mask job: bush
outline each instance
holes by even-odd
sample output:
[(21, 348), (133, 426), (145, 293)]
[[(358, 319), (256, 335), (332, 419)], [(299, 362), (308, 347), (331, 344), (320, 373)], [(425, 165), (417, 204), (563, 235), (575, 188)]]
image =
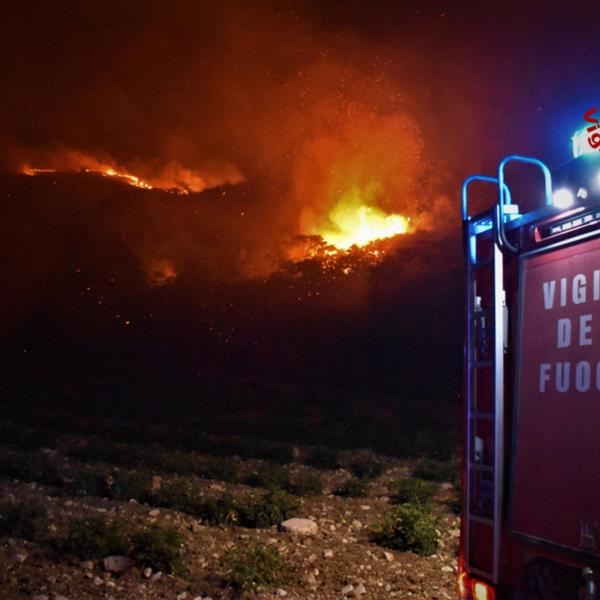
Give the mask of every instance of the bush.
[(363, 498), (368, 496), (369, 488), (368, 482), (363, 479), (353, 478), (344, 482), (341, 487), (336, 490), (335, 494), (342, 497), (355, 498)]
[(287, 493), (280, 490), (274, 490), (263, 496), (258, 501), (245, 505), (240, 505), (240, 519), (243, 526), (255, 528), (268, 528), (281, 522), (293, 516), (298, 507), (298, 501)]
[(113, 442), (100, 438), (93, 437), (88, 439), (85, 445), (72, 448), (67, 451), (69, 455), (83, 462), (103, 462), (117, 464), (125, 464), (129, 459), (128, 450)]
[(184, 565), (182, 557), (182, 550), (183, 538), (177, 531), (171, 528), (162, 527), (156, 524), (152, 524), (145, 530), (135, 533), (132, 537), (132, 557), (138, 565), (167, 573), (182, 574), (184, 570)]
[(283, 583), (282, 575), (285, 570), (285, 564), (276, 548), (264, 545), (258, 541), (251, 541), (233, 548), (226, 553), (221, 560), (221, 565), (225, 570), (225, 580), (229, 584), (245, 591), (255, 591), (262, 587), (274, 586)]
[(0, 456), (0, 474), (13, 479), (17, 479), (29, 482), (35, 482), (48, 485), (62, 485), (62, 480), (61, 473), (52, 459), (42, 454), (28, 453), (12, 453)]
[(19, 502), (21, 503), (7, 503), (0, 505), (0, 536), (10, 536), (17, 537), (32, 541), (36, 541), (42, 536), (46, 529), (48, 516), (46, 509), (35, 503)]
[(204, 463), (197, 470), (197, 474), (203, 478), (212, 479), (228, 482), (232, 482), (236, 481), (238, 472), (238, 465), (234, 460), (225, 458), (210, 457), (205, 459)]
[(359, 479), (372, 480), (377, 479), (383, 472), (383, 467), (381, 463), (372, 459), (365, 459), (367, 460), (358, 461), (352, 464), (350, 468), (353, 474)]
[(210, 524), (220, 527), (227, 527), (239, 524), (240, 518), (240, 506), (237, 500), (228, 494), (225, 494), (218, 498), (209, 498), (200, 503), (197, 508), (197, 513), (202, 519)]
[(412, 551), (420, 555), (427, 556), (436, 552), (439, 542), (439, 535), (436, 528), (437, 520), (427, 507), (419, 504), (411, 504), (407, 503), (392, 509), (386, 516), (382, 524), (375, 528), (375, 541), (381, 545), (394, 549), (405, 551)]
[(114, 473), (109, 490), (110, 497), (117, 500), (126, 501), (131, 499), (135, 499), (141, 502), (147, 501), (151, 495), (151, 478), (146, 474), (133, 471), (119, 471)]
[(244, 480), (245, 483), (254, 487), (261, 487), (269, 489), (282, 489), (290, 486), (289, 474), (288, 470), (278, 465), (262, 465), (259, 469)]
[(460, 478), (453, 481), (453, 486), (454, 498), (449, 502), (449, 506), (452, 512), (457, 515), (460, 515), (462, 511), (462, 487)]
[(189, 481), (180, 478), (167, 482), (163, 482), (161, 486), (152, 496), (152, 503), (156, 505), (194, 514), (197, 509), (198, 503), (195, 490)]
[(454, 481), (459, 475), (458, 466), (450, 462), (443, 462), (432, 460), (424, 460), (416, 467), (413, 473), (413, 477), (427, 481), (441, 483)]
[(301, 471), (286, 487), (287, 490), (292, 493), (299, 496), (316, 496), (323, 493), (323, 485), (321, 477), (317, 473), (313, 473), (309, 471)]
[(83, 559), (99, 559), (113, 554), (126, 555), (130, 552), (131, 545), (129, 531), (125, 522), (117, 520), (109, 521), (96, 517), (75, 520), (71, 523), (69, 533), (65, 545), (67, 550)]
[(89, 471), (78, 471), (65, 478), (63, 492), (67, 494), (79, 496), (108, 496), (108, 485), (106, 477), (99, 475)]
[(403, 503), (426, 504), (430, 502), (437, 490), (437, 486), (435, 483), (415, 478), (400, 479), (393, 483), (391, 488), (394, 495), (393, 500), (397, 503)]
[(305, 462), (309, 465), (319, 469), (327, 469), (334, 470), (339, 468), (338, 453), (334, 450), (327, 448), (315, 448), (308, 456)]

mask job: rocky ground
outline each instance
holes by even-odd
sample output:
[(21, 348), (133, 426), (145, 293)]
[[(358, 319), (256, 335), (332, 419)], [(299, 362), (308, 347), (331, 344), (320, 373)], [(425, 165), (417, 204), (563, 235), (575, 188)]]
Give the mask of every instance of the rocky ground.
[[(0, 479), (0, 497), (3, 502), (31, 502), (43, 505), (48, 510), (43, 535), (33, 542), (17, 537), (0, 537), (0, 598), (8, 600), (45, 600), (130, 599), (215, 600), (241, 597), (255, 599), (274, 598), (328, 600), (359, 597), (368, 600), (415, 598), (455, 598), (456, 561), (460, 519), (449, 509), (455, 493), (450, 483), (439, 483), (432, 510), (438, 516), (439, 549), (429, 557), (388, 549), (373, 542), (372, 528), (392, 506), (391, 483), (399, 479), (409, 477), (418, 461), (373, 455), (365, 452), (340, 452), (340, 468), (320, 471), (324, 490), (320, 495), (300, 497), (294, 517), (308, 519), (314, 524), (308, 533), (290, 533), (275, 525), (267, 529), (210, 526), (194, 515), (137, 501), (121, 501), (93, 496), (70, 495), (54, 486), (7, 477)], [(176, 529), (182, 536), (186, 575), (174, 576), (124, 561), (84, 560), (64, 551), (56, 541), (65, 538), (72, 519), (97, 515), (108, 520), (118, 518), (136, 526), (156, 523)], [(283, 558), (285, 566), (280, 584), (255, 591), (240, 591), (228, 585), (221, 559), (228, 550), (251, 539), (258, 539), (268, 547), (275, 547)], [(384, 467), (383, 473), (370, 484), (367, 498), (342, 498), (332, 493), (350, 475), (348, 465), (365, 457), (377, 459)], [(67, 449), (78, 436), (85, 442), (82, 432), (65, 436), (63, 431), (52, 448), (34, 450), (53, 459), (61, 467), (98, 469), (98, 463), (89, 465), (68, 455)], [(242, 484), (190, 476), (200, 495), (262, 493), (259, 489)], [(236, 459), (242, 469), (252, 469), (264, 461)], [(291, 473), (305, 468), (296, 461), (287, 467)], [(165, 473), (155, 472), (154, 481), (160, 482)], [(295, 456), (301, 456), (307, 449), (295, 448)]]

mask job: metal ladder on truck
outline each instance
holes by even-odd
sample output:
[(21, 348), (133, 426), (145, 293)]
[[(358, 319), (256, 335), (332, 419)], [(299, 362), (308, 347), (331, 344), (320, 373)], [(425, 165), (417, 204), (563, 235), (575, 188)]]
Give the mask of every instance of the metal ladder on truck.
[[(506, 158), (500, 163), (497, 178), (477, 175), (465, 179), (462, 189), (462, 215), (467, 266), (466, 397), (466, 504), (463, 518), (466, 529), (464, 558), (469, 571), (497, 584), (499, 579), (504, 483), (504, 385), (505, 379), (504, 358), (508, 345), (508, 311), (504, 281), (504, 259), (506, 253), (518, 253), (518, 248), (507, 239), (506, 223), (519, 217), (517, 206), (512, 204), (510, 191), (505, 182), (504, 171), (508, 162), (521, 162), (535, 165), (541, 168), (545, 181), (546, 203), (551, 203), (551, 177), (548, 168), (538, 159), (513, 155)], [(498, 188), (498, 203), (492, 208), (473, 217), (468, 214), (468, 190), (472, 182), (492, 184)]]

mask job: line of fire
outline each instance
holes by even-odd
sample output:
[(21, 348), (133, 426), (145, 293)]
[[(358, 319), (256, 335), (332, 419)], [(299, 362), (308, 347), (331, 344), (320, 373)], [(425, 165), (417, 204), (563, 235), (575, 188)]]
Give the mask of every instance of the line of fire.
[(0, 12), (0, 600), (600, 600), (600, 176), (600, 85), (593, 66), (600, 51), (598, 2), (491, 0), (2, 0)]

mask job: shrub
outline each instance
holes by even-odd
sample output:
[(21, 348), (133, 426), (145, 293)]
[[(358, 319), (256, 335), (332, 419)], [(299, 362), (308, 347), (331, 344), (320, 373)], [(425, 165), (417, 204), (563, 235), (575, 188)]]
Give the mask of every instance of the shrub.
[(238, 472), (238, 465), (234, 460), (225, 458), (210, 457), (205, 459), (204, 463), (197, 470), (197, 474), (203, 478), (219, 480), (227, 482), (233, 482), (236, 480)]
[(321, 477), (317, 473), (313, 473), (309, 471), (302, 471), (295, 477), (293, 481), (286, 486), (286, 489), (290, 492), (299, 496), (315, 496), (323, 493), (323, 485)]
[(435, 483), (415, 478), (408, 478), (395, 481), (391, 488), (394, 495), (393, 500), (397, 503), (403, 503), (426, 504), (430, 502), (437, 490), (437, 486)]
[(344, 482), (335, 492), (336, 495), (344, 497), (359, 498), (363, 498), (368, 495), (369, 483), (363, 479), (353, 478)]
[(259, 469), (244, 480), (244, 483), (256, 487), (261, 487), (269, 489), (281, 489), (286, 488), (290, 485), (289, 474), (288, 470), (278, 465), (262, 465)]
[(445, 482), (451, 482), (457, 478), (458, 474), (458, 468), (453, 462), (443, 462), (432, 460), (424, 460), (416, 467), (413, 473), (413, 477), (428, 481), (436, 482), (440, 483)]
[(49, 485), (62, 485), (61, 473), (52, 459), (42, 454), (28, 453), (13, 453), (0, 456), (0, 474), (15, 479)]
[(189, 481), (181, 478), (166, 482), (163, 482), (161, 486), (152, 496), (152, 501), (155, 505), (190, 513), (194, 513), (197, 508), (197, 499), (195, 490)]
[(144, 464), (151, 465), (157, 470), (171, 473), (175, 473), (183, 475), (189, 475), (197, 472), (197, 464), (194, 456), (187, 453), (175, 451), (165, 451), (152, 446), (151, 454), (153, 459), (149, 461), (147, 456)]
[(240, 506), (240, 514), (241, 524), (248, 527), (257, 528), (268, 528), (281, 522), (293, 516), (298, 507), (298, 501), (284, 491), (278, 490), (274, 490), (263, 496), (259, 500), (249, 504)]
[(276, 548), (267, 546), (255, 540), (233, 548), (226, 553), (221, 560), (221, 565), (225, 570), (225, 580), (229, 584), (245, 591), (255, 591), (262, 587), (274, 586), (283, 583), (282, 575), (285, 570), (285, 564)]
[(461, 481), (459, 477), (453, 481), (453, 486), (454, 498), (449, 502), (449, 506), (452, 512), (457, 515), (460, 515), (462, 511), (462, 490)]
[(171, 528), (162, 527), (156, 524), (152, 524), (146, 529), (135, 533), (132, 537), (132, 557), (138, 565), (167, 573), (182, 574), (184, 570), (184, 565), (182, 557), (182, 548), (183, 540), (179, 532)]
[(66, 494), (81, 496), (108, 496), (108, 485), (105, 477), (89, 471), (79, 471), (72, 474), (65, 480), (63, 490)]
[(118, 471), (113, 474), (113, 480), (109, 490), (110, 497), (117, 500), (126, 501), (133, 499), (143, 502), (149, 499), (151, 495), (151, 478), (146, 474), (133, 471)]
[(240, 506), (237, 500), (227, 493), (220, 497), (207, 499), (200, 503), (197, 508), (197, 514), (205, 521), (213, 525), (221, 527), (227, 527), (238, 524), (240, 520)]
[(383, 546), (404, 551), (412, 551), (423, 556), (427, 556), (436, 552), (439, 542), (439, 535), (436, 528), (437, 522), (436, 518), (427, 507), (420, 504), (411, 504), (407, 503), (392, 509), (381, 524), (375, 527), (375, 541)]
[(367, 459), (353, 463), (350, 468), (353, 474), (358, 478), (368, 480), (374, 480), (381, 476), (383, 472), (383, 467), (381, 463), (372, 459)]
[(104, 462), (118, 464), (125, 464), (128, 460), (128, 452), (121, 446), (110, 441), (101, 438), (93, 437), (88, 439), (85, 445), (71, 448), (66, 452), (71, 456), (79, 460), (86, 462)]
[(46, 529), (48, 516), (46, 509), (35, 503), (21, 502), (19, 503), (7, 503), (0, 505), (0, 536), (12, 536), (21, 538), (32, 541), (36, 541), (42, 536)]
[(67, 550), (83, 559), (100, 559), (112, 554), (128, 555), (131, 546), (128, 528), (126, 523), (118, 520), (106, 522), (103, 518), (93, 517), (75, 520), (71, 523), (69, 533), (65, 545)]
[(309, 465), (319, 469), (329, 469), (334, 470), (339, 468), (338, 453), (334, 450), (320, 447), (313, 450), (308, 456), (305, 462)]

